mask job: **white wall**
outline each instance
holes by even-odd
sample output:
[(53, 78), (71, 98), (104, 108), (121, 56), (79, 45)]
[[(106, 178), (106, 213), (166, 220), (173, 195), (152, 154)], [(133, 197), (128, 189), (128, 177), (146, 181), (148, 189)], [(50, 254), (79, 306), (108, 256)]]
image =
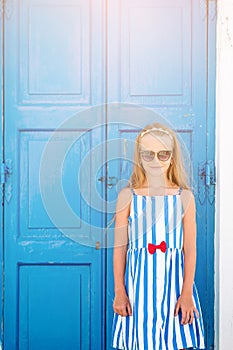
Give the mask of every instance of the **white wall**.
[(215, 247), (216, 261), (215, 269), (216, 273), (216, 282), (215, 286), (216, 300), (215, 306), (216, 306), (215, 328), (216, 332), (216, 350), (223, 350), (233, 349), (233, 0), (218, 0), (217, 25), (217, 78), (216, 107), (216, 138), (217, 151), (216, 158), (217, 174), (216, 197), (216, 245)]

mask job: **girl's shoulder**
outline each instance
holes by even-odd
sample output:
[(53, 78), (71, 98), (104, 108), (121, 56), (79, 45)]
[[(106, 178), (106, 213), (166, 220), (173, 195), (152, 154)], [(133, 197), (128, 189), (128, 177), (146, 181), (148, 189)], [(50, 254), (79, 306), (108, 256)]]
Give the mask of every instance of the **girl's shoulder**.
[(133, 192), (132, 188), (131, 188), (127, 186), (128, 187), (126, 187), (122, 189), (121, 190), (118, 194), (118, 200), (122, 200), (131, 199), (132, 197)]
[(194, 198), (194, 194), (192, 190), (191, 189), (187, 189), (183, 188), (180, 187), (181, 191), (180, 190), (181, 196), (182, 198), (187, 199)]
[(124, 187), (118, 194), (117, 203), (117, 207), (118, 209), (122, 208), (129, 208), (132, 198), (132, 189), (129, 187)]

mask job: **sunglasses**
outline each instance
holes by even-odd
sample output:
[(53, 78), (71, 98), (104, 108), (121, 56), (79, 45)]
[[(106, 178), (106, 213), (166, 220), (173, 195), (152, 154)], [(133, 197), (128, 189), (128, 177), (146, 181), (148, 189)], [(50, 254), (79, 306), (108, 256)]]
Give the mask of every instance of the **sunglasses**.
[(155, 157), (155, 153), (156, 154), (159, 161), (168, 161), (170, 159), (172, 152), (173, 151), (166, 150), (162, 150), (158, 152), (156, 152), (147, 150), (145, 151), (140, 151), (141, 156), (144, 161), (148, 162), (152, 161)]

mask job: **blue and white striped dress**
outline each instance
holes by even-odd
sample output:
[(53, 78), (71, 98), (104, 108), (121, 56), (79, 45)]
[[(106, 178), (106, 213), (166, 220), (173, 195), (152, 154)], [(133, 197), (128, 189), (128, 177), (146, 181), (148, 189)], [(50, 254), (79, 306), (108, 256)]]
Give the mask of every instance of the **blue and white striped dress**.
[[(184, 265), (184, 258), (182, 249), (183, 243), (183, 237), (182, 216), (183, 212), (180, 191), (177, 195), (149, 196), (137, 195), (133, 190), (133, 198), (131, 203), (128, 230), (129, 242), (126, 260), (125, 285), (132, 309), (132, 316), (124, 316), (114, 313), (112, 327), (112, 347), (117, 349), (138, 350), (176, 350), (190, 347), (204, 349), (204, 332), (202, 315), (197, 290), (194, 282), (193, 289), (193, 298), (194, 304), (201, 316), (197, 318), (195, 312), (193, 324), (181, 325), (181, 309), (178, 315), (174, 316), (176, 302), (181, 293), (183, 281)], [(148, 243), (159, 245), (162, 241), (166, 242), (167, 249), (165, 253), (158, 249), (152, 255), (148, 250)]]

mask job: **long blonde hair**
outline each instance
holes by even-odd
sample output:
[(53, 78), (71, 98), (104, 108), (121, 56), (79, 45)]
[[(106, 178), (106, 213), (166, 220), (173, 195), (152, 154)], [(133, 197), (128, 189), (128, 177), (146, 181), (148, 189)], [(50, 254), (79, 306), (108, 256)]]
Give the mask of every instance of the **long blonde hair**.
[[(134, 160), (134, 164), (133, 171), (129, 180), (128, 186), (134, 188), (141, 188), (145, 182), (146, 178), (145, 173), (143, 168), (140, 164), (140, 144), (141, 138), (145, 132), (159, 136), (169, 135), (172, 140), (172, 147), (173, 145), (172, 153), (172, 157), (173, 161), (167, 171), (167, 179), (174, 184), (185, 189), (190, 189), (188, 182), (188, 177), (183, 162), (183, 158), (181, 152), (180, 146), (176, 135), (174, 131), (168, 127), (159, 123), (154, 123), (146, 126), (141, 130), (136, 139), (135, 143)], [(154, 128), (156, 130), (150, 130)]]

